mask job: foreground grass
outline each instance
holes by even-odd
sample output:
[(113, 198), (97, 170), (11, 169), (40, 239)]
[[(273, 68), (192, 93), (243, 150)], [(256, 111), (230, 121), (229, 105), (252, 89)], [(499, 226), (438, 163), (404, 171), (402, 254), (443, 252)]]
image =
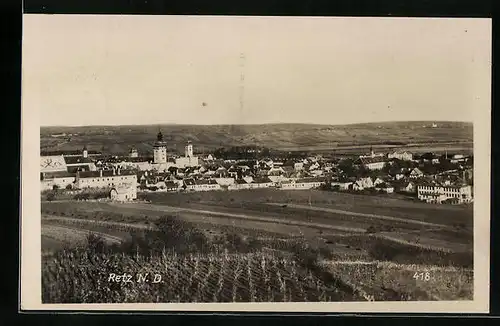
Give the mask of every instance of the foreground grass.
[(416, 300), (473, 300), (473, 273), (471, 269), (451, 267), (443, 267), (431, 265), (400, 264), (389, 262), (375, 262), (371, 263), (361, 262), (353, 262), (347, 263), (331, 261), (324, 261), (320, 263), (333, 274), (343, 280), (364, 295), (374, 301), (385, 300), (383, 301)]

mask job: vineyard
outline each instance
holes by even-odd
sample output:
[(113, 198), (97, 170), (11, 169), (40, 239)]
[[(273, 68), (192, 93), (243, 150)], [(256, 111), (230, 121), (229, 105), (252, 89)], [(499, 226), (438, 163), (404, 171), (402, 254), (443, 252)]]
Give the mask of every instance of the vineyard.
[[(43, 287), (43, 301), (55, 303), (100, 303), (123, 302), (297, 302), (320, 301), (341, 301), (364, 300), (344, 284), (328, 283), (303, 267), (297, 261), (264, 253), (207, 255), (195, 255), (180, 256), (173, 253), (164, 253), (158, 256), (107, 254), (91, 255), (84, 251), (66, 251), (51, 259), (49, 263), (44, 264), (42, 281)], [(132, 283), (118, 283), (108, 282), (108, 278), (111, 273), (125, 273), (133, 273)], [(137, 275), (147, 274), (152, 278), (154, 274), (161, 275), (162, 281), (158, 283), (146, 282), (137, 282)]]

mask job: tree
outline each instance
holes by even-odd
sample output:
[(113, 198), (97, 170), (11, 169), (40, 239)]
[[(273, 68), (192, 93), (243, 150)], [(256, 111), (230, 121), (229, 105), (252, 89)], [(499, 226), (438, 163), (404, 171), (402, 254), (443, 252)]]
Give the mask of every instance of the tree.
[(47, 194), (46, 199), (47, 201), (51, 201), (55, 200), (56, 195), (55, 194), (54, 192), (51, 192)]
[(346, 175), (349, 176), (356, 176), (356, 172), (353, 160), (348, 158), (349, 159), (345, 159), (339, 162), (338, 168)]

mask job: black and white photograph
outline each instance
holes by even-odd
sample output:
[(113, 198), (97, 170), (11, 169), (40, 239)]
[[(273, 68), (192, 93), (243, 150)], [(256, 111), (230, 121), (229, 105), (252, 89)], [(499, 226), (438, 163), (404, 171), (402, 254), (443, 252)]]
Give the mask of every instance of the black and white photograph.
[(59, 309), (105, 309), (110, 303), (114, 309), (217, 310), (274, 311), (460, 311), (486, 311), (488, 307), (490, 195), (491, 19), (451, 18), (170, 16), (84, 15), (35, 15), (23, 17), (22, 100), (22, 296), (25, 307)]

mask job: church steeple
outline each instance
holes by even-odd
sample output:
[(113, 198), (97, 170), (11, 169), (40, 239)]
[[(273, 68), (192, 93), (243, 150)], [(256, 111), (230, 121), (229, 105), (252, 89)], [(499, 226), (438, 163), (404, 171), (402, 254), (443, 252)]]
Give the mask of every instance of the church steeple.
[(163, 136), (160, 130), (157, 135), (157, 141), (159, 142), (163, 142)]

